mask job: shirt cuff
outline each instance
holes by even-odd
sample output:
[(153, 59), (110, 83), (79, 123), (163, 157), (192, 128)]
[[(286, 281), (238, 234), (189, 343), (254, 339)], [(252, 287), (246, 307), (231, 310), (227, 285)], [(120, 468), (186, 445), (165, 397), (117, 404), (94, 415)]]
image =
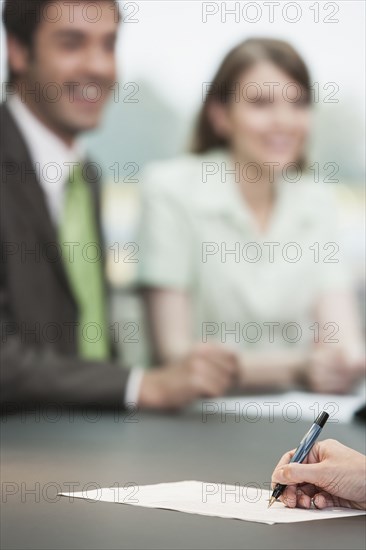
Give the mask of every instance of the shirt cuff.
[(144, 374), (144, 369), (139, 367), (134, 367), (131, 371), (128, 378), (126, 386), (124, 400), (124, 404), (126, 408), (136, 408), (138, 405), (139, 395), (142, 381)]

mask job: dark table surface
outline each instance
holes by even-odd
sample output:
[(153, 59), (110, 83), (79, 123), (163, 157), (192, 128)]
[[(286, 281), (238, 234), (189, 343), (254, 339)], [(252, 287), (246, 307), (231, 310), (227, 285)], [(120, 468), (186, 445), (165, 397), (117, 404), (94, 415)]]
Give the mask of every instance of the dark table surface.
[[(266, 549), (364, 549), (366, 537), (365, 516), (303, 523), (269, 525), (107, 503), (57, 497), (58, 492), (132, 483), (147, 484), (191, 479), (215, 482), (266, 485), (275, 464), (284, 451), (294, 447), (309, 426), (308, 422), (285, 422), (279, 419), (250, 422), (246, 419), (236, 422), (234, 416), (211, 415), (205, 423), (197, 411), (174, 415), (105, 413), (58, 411), (50, 410), (0, 418), (2, 447), (1, 456), (2, 503), (1, 508), (1, 549), (65, 549), (112, 548), (145, 549), (149, 548)], [(363, 424), (353, 423), (349, 425), (331, 423), (326, 426), (323, 438), (334, 438), (365, 453), (365, 429)]]

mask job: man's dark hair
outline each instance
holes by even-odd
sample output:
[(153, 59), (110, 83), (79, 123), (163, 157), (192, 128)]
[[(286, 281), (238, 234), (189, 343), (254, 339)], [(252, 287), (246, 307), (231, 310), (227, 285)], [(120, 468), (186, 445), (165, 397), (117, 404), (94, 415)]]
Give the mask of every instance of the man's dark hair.
[[(3, 12), (3, 21), (6, 33), (12, 35), (23, 44), (30, 48), (32, 47), (34, 36), (38, 26), (41, 23), (46, 6), (52, 2), (52, 0), (5, 0)], [(118, 0), (109, 0), (116, 5), (116, 17), (120, 18), (118, 8)], [(14, 78), (9, 67), (9, 79), (11, 82)]]

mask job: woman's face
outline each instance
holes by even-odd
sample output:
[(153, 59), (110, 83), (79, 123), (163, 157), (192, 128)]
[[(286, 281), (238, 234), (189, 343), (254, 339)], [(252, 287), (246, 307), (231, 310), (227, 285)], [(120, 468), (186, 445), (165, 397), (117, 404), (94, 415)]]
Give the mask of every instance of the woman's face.
[(232, 100), (222, 111), (218, 122), (220, 131), (224, 133), (229, 141), (235, 154), (249, 162), (255, 162), (261, 165), (265, 163), (275, 163), (275, 171), (279, 170), (289, 163), (296, 162), (301, 156), (309, 132), (310, 122), (310, 106), (306, 101), (304, 89), (287, 74), (270, 62), (263, 62), (253, 65), (238, 82), (236, 89), (236, 95), (231, 95)]

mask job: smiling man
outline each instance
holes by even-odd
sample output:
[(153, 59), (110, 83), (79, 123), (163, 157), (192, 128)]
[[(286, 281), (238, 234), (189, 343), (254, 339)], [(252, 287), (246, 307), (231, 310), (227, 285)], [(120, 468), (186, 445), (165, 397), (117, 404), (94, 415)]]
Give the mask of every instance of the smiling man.
[(8, 2), (4, 17), (8, 33), (8, 48), (10, 64), (10, 81), (19, 93), (22, 100), (37, 118), (63, 141), (71, 145), (80, 132), (95, 128), (100, 121), (103, 107), (116, 80), (115, 51), (119, 17), (116, 4), (112, 1), (86, 2), (54, 2), (38, 1), (32, 2), (24, 1)]
[(236, 362), (231, 353), (212, 346), (201, 347), (175, 363), (146, 372), (138, 368), (122, 368), (114, 353), (110, 340), (103, 258), (103, 250), (99, 214), (99, 183), (94, 164), (89, 162), (76, 139), (79, 134), (97, 127), (100, 121), (103, 107), (115, 83), (116, 77), (115, 46), (119, 21), (117, 2), (110, 0), (88, 1), (5, 0), (3, 17), (7, 38), (9, 78), (7, 99), (0, 108), (2, 141), (1, 158), (1, 248), (0, 281), (1, 335), (1, 404), (7, 409), (30, 404), (51, 402), (104, 407), (118, 407), (131, 402), (150, 408), (176, 408), (197, 397), (219, 395), (226, 391), (236, 374)]

